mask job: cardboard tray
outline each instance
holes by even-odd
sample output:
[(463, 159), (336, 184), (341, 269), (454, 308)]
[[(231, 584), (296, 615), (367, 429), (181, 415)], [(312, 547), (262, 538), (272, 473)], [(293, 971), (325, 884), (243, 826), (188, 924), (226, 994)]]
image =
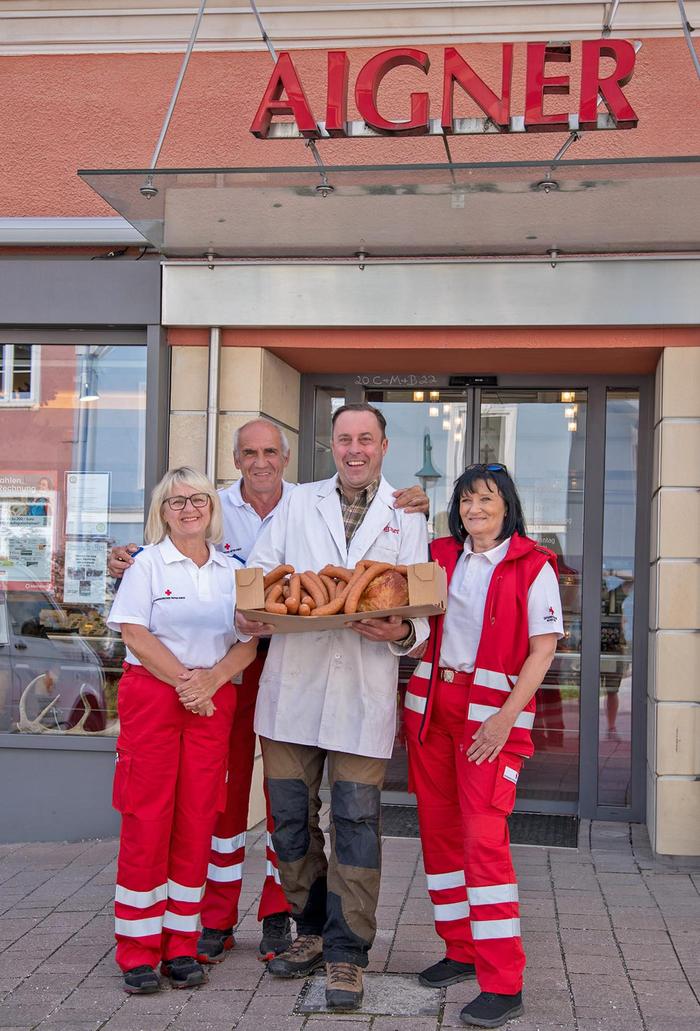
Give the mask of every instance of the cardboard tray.
[(447, 587), (445, 570), (435, 562), (408, 565), (407, 570), (409, 605), (391, 609), (321, 617), (273, 614), (264, 611), (264, 599), (263, 570), (258, 567), (236, 569), (237, 610), (249, 619), (264, 622), (274, 626), (280, 633), (296, 633), (343, 629), (350, 621), (398, 615), (404, 618), (444, 614), (447, 601)]

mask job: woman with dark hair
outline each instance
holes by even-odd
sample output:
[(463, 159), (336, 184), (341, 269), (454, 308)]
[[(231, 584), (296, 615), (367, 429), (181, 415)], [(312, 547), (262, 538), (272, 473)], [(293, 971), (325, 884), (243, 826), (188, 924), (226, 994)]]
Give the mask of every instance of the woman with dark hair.
[(526, 536), (522, 507), (513, 481), (503, 464), (478, 464), (468, 467), (456, 482), (449, 508), (450, 536), (432, 542), (431, 557), (445, 568), (449, 585), (447, 614), (431, 619), (430, 639), (416, 655), (424, 656), (409, 683), (405, 699), (405, 723), (408, 746), (410, 787), (415, 791), (428, 888), (434, 906), (436, 931), (446, 943), (446, 957), (420, 973), (420, 983), (436, 988), (476, 977), (481, 993), (461, 1011), (460, 1020), (469, 1025), (496, 1027), (523, 1013), (521, 989), (525, 959), (520, 936), (517, 883), (510, 853), (507, 818), (514, 806), (517, 781), (524, 759), (534, 754), (530, 731), (534, 722), (535, 696), (551, 663), (563, 626), (554, 554)]

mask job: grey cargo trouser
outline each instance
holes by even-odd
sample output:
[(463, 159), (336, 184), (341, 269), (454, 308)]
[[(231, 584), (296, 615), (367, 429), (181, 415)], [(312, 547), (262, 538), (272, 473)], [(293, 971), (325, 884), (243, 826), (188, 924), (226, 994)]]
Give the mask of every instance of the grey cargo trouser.
[[(290, 903), (299, 934), (323, 935), (325, 962), (350, 962), (365, 968), (376, 931), (376, 913), (381, 871), (380, 794), (388, 760), (326, 750), (320, 748), (262, 738), (264, 769), (274, 827), (271, 838), (277, 855), (282, 886)], [(324, 853), (324, 836), (319, 824), (320, 797), (319, 792), (326, 759), (331, 795), (330, 829), (331, 845), (329, 861)]]

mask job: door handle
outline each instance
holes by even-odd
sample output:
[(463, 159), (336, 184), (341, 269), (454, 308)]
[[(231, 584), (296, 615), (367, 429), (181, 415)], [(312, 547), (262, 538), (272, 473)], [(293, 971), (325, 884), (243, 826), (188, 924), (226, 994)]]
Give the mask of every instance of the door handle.
[(18, 650), (27, 650), (27, 645), (23, 643), (19, 642), (21, 643), (16, 643), (14, 647)]

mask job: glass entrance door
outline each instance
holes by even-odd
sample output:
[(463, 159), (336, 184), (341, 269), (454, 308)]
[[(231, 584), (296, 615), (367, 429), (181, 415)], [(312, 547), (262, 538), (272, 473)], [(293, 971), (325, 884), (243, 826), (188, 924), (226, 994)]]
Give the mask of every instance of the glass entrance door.
[[(646, 598), (643, 592), (643, 562), (648, 534), (648, 514), (638, 501), (648, 496), (649, 467), (638, 462), (638, 437), (649, 418), (651, 392), (648, 380), (632, 383), (579, 378), (569, 387), (549, 378), (550, 387), (503, 376), (503, 386), (463, 386), (466, 376), (347, 376), (303, 378), (301, 478), (307, 480), (332, 475), (334, 468), (330, 451), (330, 415), (339, 404), (365, 400), (379, 406), (386, 417), (389, 446), (383, 472), (397, 488), (420, 482), (431, 498), (430, 538), (447, 535), (447, 508), (454, 482), (465, 466), (474, 461), (504, 462), (513, 476), (522, 499), (528, 534), (557, 554), (566, 633), (537, 697), (537, 713), (533, 734), (536, 752), (521, 774), (517, 807), (530, 812), (575, 813), (594, 818), (641, 819), (644, 811), (644, 728)], [(395, 747), (386, 782), (385, 800), (408, 802), (406, 753), (399, 715)], [(404, 691), (415, 660), (401, 659), (399, 690)]]

